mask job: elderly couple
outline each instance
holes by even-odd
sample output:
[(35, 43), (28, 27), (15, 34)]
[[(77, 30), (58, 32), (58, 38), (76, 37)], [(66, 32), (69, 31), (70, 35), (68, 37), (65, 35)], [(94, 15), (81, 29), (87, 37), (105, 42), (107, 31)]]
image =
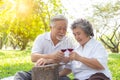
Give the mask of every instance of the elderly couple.
[[(108, 55), (103, 45), (92, 37), (94, 37), (93, 29), (92, 26), (90, 22), (84, 19), (77, 19), (72, 23), (71, 28), (71, 29), (76, 40), (79, 44), (80, 45), (74, 45), (74, 42), (67, 36), (66, 36), (68, 20), (62, 15), (57, 15), (53, 17), (52, 17), (50, 21), (50, 29), (51, 31), (38, 36), (35, 40), (32, 49), (31, 60), (37, 64), (34, 66), (46, 65), (44, 64), (55, 63), (61, 63), (59, 62), (70, 63), (68, 64), (67, 64), (60, 70), (59, 71), (60, 80), (70, 80), (68, 76), (67, 75), (72, 72), (74, 75), (74, 80), (112, 80), (112, 78), (109, 70), (107, 65), (107, 61)], [(31, 80), (31, 71), (27, 72), (20, 71), (22, 72), (16, 72), (14, 80)], [(74, 50), (70, 52), (69, 53), (69, 57), (64, 56), (64, 51), (60, 51), (63, 47), (64, 45), (64, 49), (68, 49), (69, 47), (70, 46), (74, 46)], [(68, 43), (70, 45), (68, 46)]]

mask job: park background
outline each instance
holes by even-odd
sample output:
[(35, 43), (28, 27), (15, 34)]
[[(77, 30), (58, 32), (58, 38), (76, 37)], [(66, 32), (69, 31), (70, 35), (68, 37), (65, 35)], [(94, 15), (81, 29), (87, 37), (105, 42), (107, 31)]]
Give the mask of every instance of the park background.
[[(108, 61), (108, 66), (111, 71), (113, 78), (113, 80), (120, 80), (120, 52), (120, 0), (0, 0), (0, 79), (6, 77), (12, 76), (18, 71), (26, 71), (30, 70), (33, 66), (33, 64), (30, 59), (31, 49), (34, 39), (40, 34), (50, 31), (49, 24), (50, 17), (55, 15), (58, 14), (62, 14), (66, 16), (69, 20), (69, 24), (68, 27), (69, 27), (74, 19), (79, 18), (85, 18), (91, 22), (93, 26), (96, 39), (102, 42), (109, 54)], [(69, 28), (67, 34), (71, 35), (72, 37), (72, 34)], [(73, 76), (71, 73), (70, 75), (69, 75), (73, 80)]]

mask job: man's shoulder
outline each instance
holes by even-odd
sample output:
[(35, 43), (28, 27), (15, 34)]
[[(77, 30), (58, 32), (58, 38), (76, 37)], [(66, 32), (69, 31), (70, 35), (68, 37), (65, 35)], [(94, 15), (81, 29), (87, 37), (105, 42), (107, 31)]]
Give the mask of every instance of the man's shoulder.
[(40, 38), (45, 38), (46, 37), (51, 33), (47, 32), (46, 33), (40, 34), (36, 37)]

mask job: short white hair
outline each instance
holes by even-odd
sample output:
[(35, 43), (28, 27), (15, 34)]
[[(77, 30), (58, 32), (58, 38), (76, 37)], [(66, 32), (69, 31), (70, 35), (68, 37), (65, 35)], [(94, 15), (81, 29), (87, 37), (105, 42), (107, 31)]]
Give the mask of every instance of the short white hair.
[(65, 20), (67, 24), (68, 22), (68, 21), (66, 17), (62, 15), (55, 15), (57, 16), (53, 16), (50, 20), (50, 25), (52, 28), (55, 24), (55, 21)]

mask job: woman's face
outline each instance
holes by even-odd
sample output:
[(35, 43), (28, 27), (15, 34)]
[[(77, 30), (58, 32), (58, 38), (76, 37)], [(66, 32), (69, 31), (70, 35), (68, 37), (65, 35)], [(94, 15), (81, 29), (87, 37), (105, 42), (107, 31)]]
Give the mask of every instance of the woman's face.
[(80, 27), (75, 27), (77, 28), (73, 29), (73, 34), (74, 36), (77, 41), (77, 43), (78, 41), (80, 45), (81, 44), (83, 46), (88, 42), (90, 38)]

